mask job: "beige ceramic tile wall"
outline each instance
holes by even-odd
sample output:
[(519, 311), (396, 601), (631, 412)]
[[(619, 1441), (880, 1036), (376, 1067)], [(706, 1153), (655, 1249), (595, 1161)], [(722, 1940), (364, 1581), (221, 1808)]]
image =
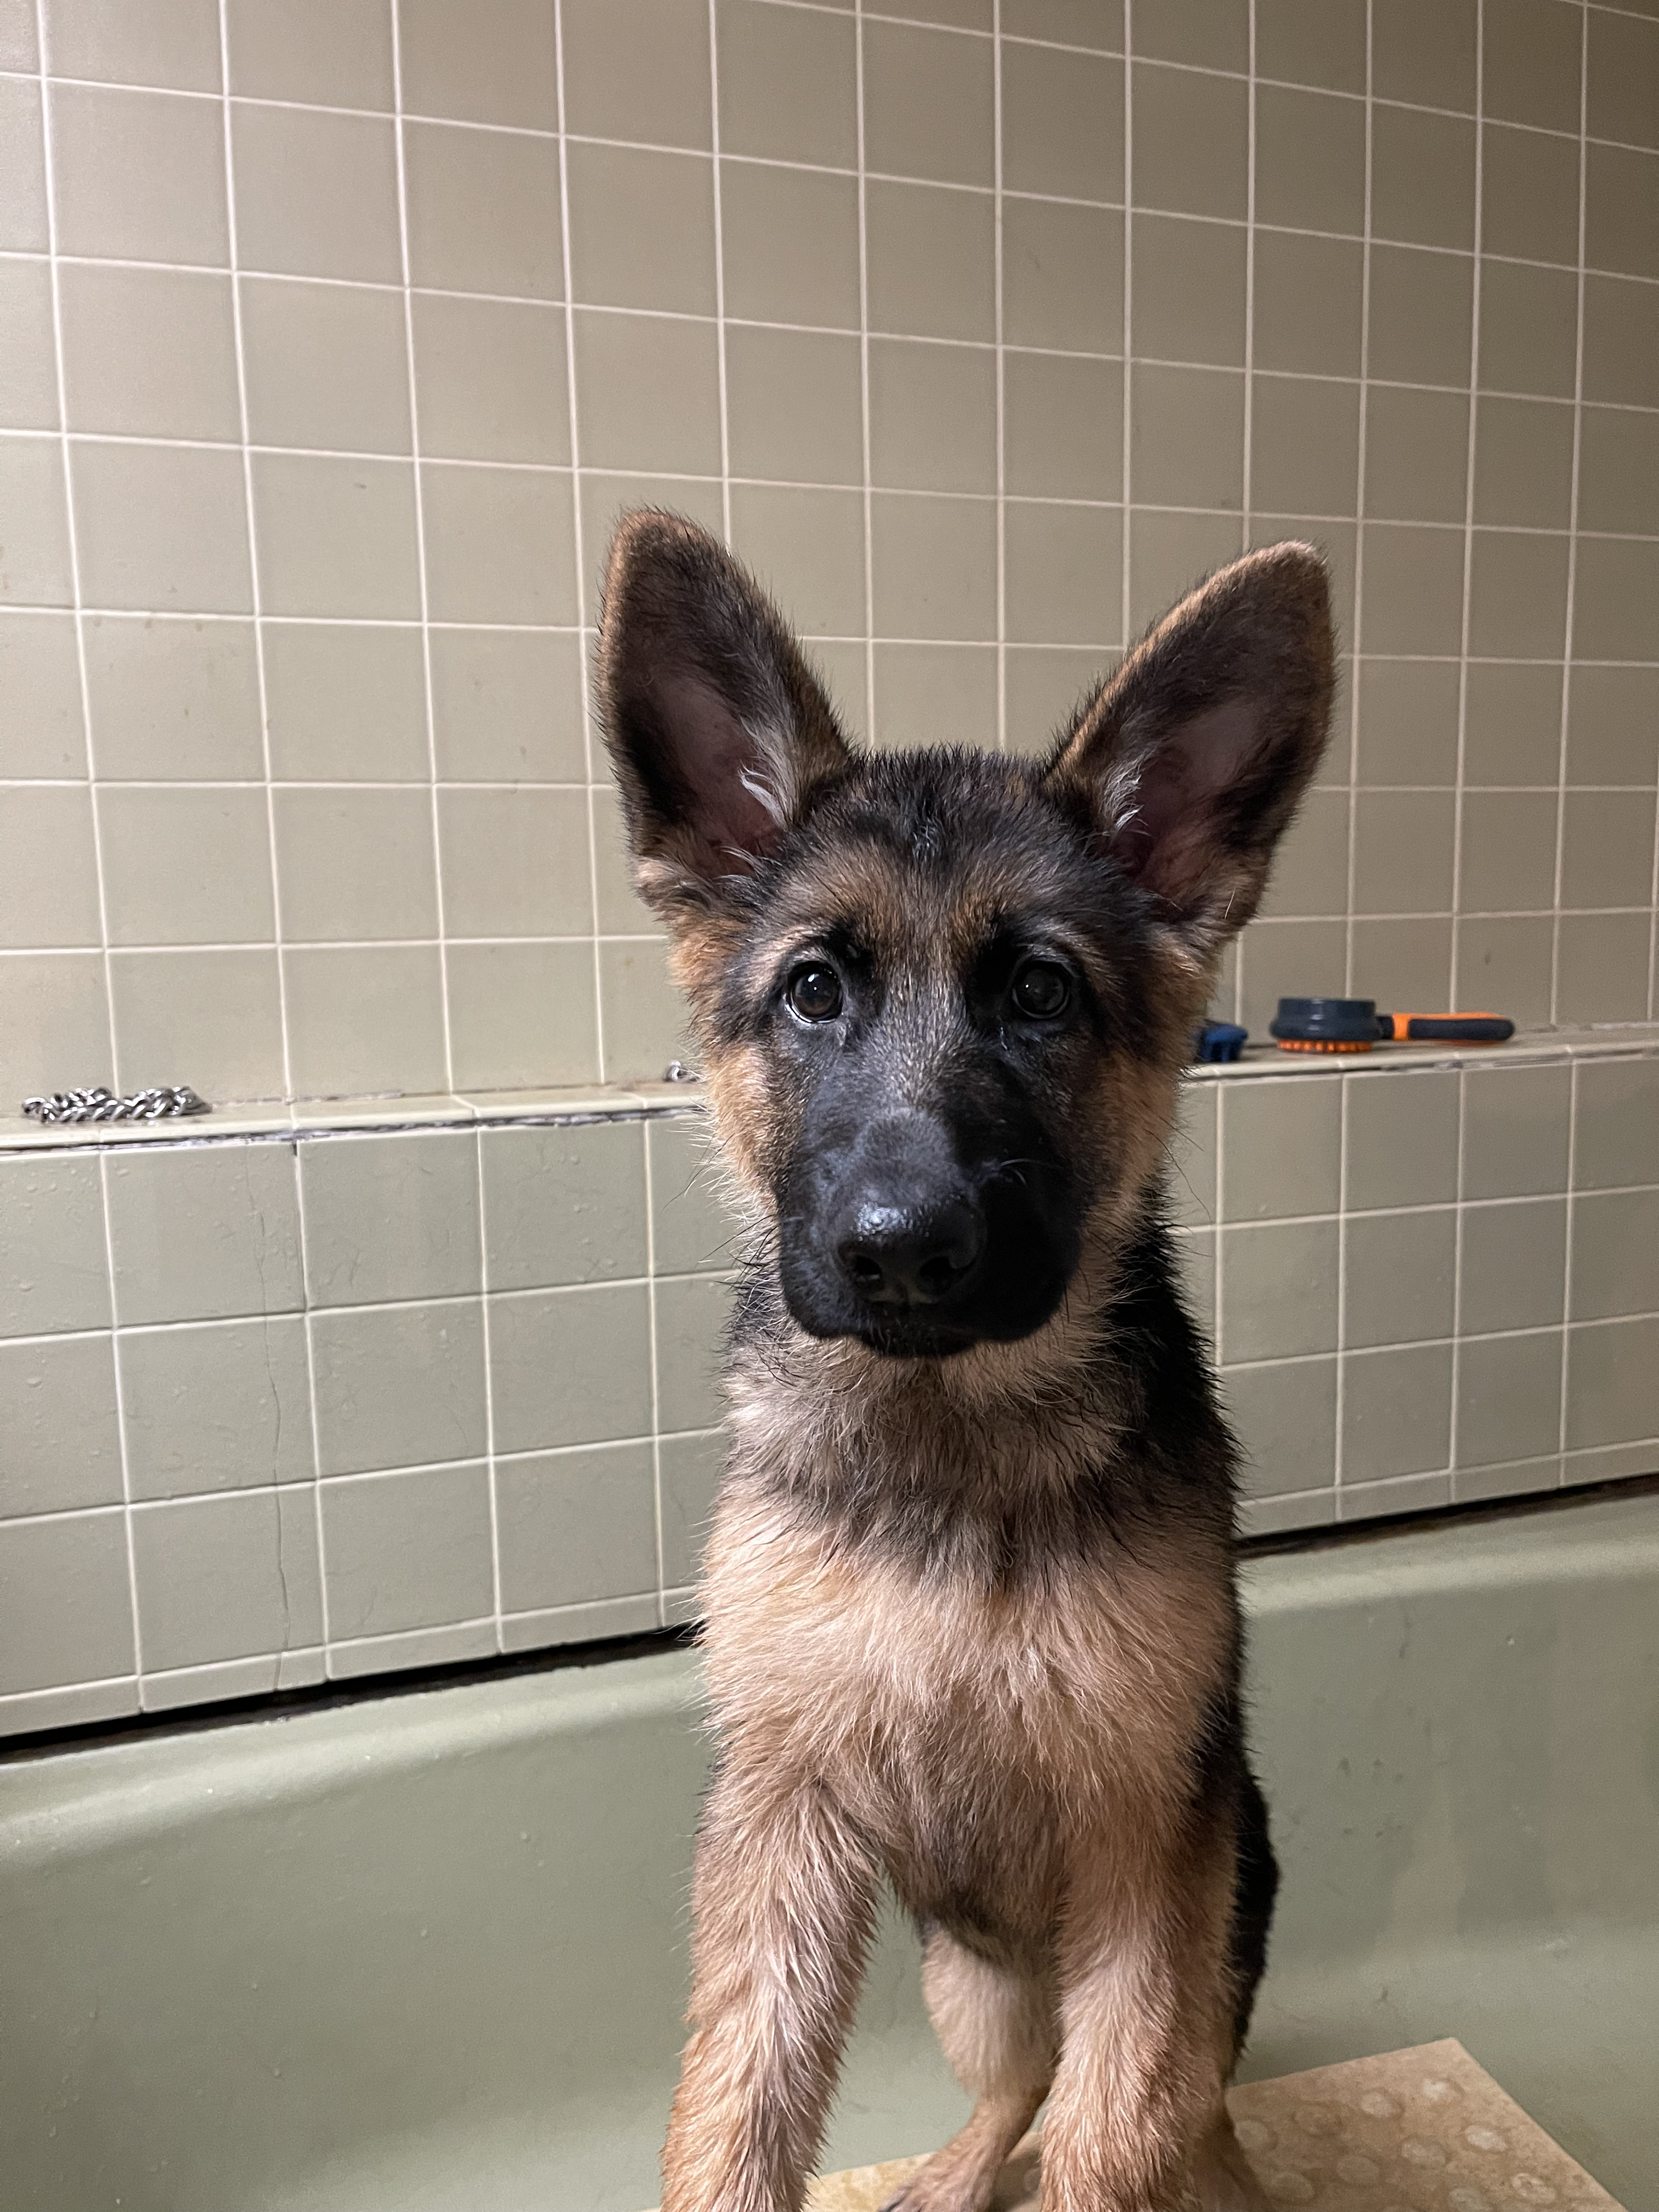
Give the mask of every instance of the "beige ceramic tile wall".
[(1355, 664), (1329, 764), (1224, 997), (1259, 1029), (1279, 990), (1353, 988), (1393, 1002), (1494, 1004), (1527, 1023), (1642, 1019), (1652, 1013), (1659, 653), (1659, 16), (1571, 0), (917, 0), (905, 13), (785, 0), (0, 0), (0, 1101), (76, 1082), (190, 1080), (216, 1098), (628, 1080), (657, 1073), (678, 1042), (660, 951), (617, 864), (614, 805), (581, 705), (598, 560), (617, 509), (654, 498), (726, 531), (811, 636), (852, 726), (885, 744), (950, 738), (1030, 749), (1127, 635), (1210, 562), (1294, 530), (1328, 547)]

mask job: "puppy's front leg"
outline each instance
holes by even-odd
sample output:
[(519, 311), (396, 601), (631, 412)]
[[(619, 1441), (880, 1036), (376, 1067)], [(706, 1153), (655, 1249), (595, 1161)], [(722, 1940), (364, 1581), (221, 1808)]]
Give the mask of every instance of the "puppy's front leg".
[(699, 1836), (694, 1882), (692, 2033), (685, 2051), (665, 2148), (663, 2212), (799, 2212), (858, 1992), (873, 1914), (875, 1877), (869, 1859), (823, 1790), (781, 1773), (762, 1774), (732, 1759), (716, 1779)]
[(1070, 1879), (1061, 1937), (1062, 2051), (1042, 2138), (1042, 2212), (1165, 2212), (1196, 2202), (1207, 2212), (1246, 2212), (1265, 2204), (1232, 2141), (1222, 2094), (1232, 2051), (1225, 1961), (1233, 1860), (1230, 1832), (1200, 1841), (1099, 1839)]

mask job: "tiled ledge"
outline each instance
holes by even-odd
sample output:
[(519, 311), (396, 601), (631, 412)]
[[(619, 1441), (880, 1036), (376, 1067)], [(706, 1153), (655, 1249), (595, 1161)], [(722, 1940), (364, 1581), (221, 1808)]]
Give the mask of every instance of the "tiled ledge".
[[(312, 1100), (246, 1102), (215, 1108), (209, 1115), (146, 1121), (44, 1125), (22, 1115), (0, 1116), (0, 1154), (26, 1151), (319, 1136), (339, 1133), (386, 1133), (435, 1127), (551, 1125), (650, 1117), (702, 1110), (703, 1085), (696, 1079), (643, 1085), (538, 1088), (471, 1094), (387, 1095)], [(1400, 1072), (1475, 1066), (1562, 1064), (1574, 1060), (1659, 1054), (1659, 1023), (1524, 1033), (1503, 1046), (1390, 1045), (1367, 1054), (1285, 1052), (1271, 1044), (1251, 1044), (1238, 1063), (1192, 1066), (1188, 1080), (1199, 1083), (1325, 1073)]]

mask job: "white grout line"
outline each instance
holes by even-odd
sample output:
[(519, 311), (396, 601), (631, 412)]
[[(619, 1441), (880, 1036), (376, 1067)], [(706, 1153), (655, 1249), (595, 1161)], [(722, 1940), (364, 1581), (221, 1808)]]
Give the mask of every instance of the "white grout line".
[(1001, 0), (992, 0), (993, 118), (994, 188), (993, 211), (995, 404), (996, 569), (996, 740), (999, 751), (1008, 750), (1007, 708), (1006, 383), (1005, 344), (1004, 134), (1004, 50), (1001, 29)]
[[(566, 58), (563, 29), (563, 0), (554, 0), (558, 131), (562, 270), (564, 301), (565, 346), (578, 632), (585, 643), (588, 635), (586, 554), (581, 494), (581, 450), (578, 400), (567, 119)], [(589, 887), (593, 927), (592, 981), (597, 1080), (607, 1080), (605, 997), (600, 941), (597, 757), (592, 712), (591, 659), (584, 650), (580, 671), (584, 746), (586, 767)]]
[(475, 1125), (473, 1131), (480, 1262), (481, 1351), (483, 1368), (484, 1442), (490, 1538), (493, 1613), (497, 1650), (505, 1650), (494, 1373), (491, 1332), (492, 1295), (489, 1277), (490, 1231), (483, 1167), (483, 1129)]
[(1248, 135), (1245, 238), (1245, 307), (1242, 483), (1242, 553), (1251, 549), (1254, 493), (1254, 410), (1257, 170), (1257, 0), (1248, 0)]
[(1467, 1079), (1462, 1070), (1457, 1076), (1457, 1109), (1455, 1171), (1455, 1200), (1456, 1207), (1454, 1255), (1449, 1430), (1448, 1448), (1454, 1500), (1457, 1493), (1456, 1472), (1460, 1465), (1460, 1399), (1463, 1332), (1463, 1295), (1466, 1213), (1464, 1166)]
[(1122, 527), (1120, 628), (1122, 649), (1127, 654), (1133, 638), (1132, 621), (1133, 301), (1133, 269), (1134, 216), (1133, 203), (1133, 0), (1123, 0), (1124, 49), (1123, 70), (1123, 217), (1121, 290), (1123, 367), (1121, 480), (1123, 524)]
[(403, 305), (422, 666), (423, 698), (430, 796), (430, 823), (436, 899), (443, 1051), (447, 1085), (453, 1089), (456, 1080), (453, 1039), (451, 998), (433, 681), (427, 533), (413, 320), (399, 6), (393, 1), (391, 14), (394, 106), (393, 137), (396, 169), (400, 269)]
[(1453, 830), (1451, 909), (1455, 917), (1450, 933), (1449, 1007), (1461, 1006), (1461, 933), (1456, 918), (1462, 913), (1463, 830), (1478, 437), (1484, 224), (1484, 137), (1485, 0), (1476, 0), (1475, 33), (1476, 98), (1473, 222), (1474, 257), (1466, 455), (1456, 743)]
[(1364, 586), (1366, 540), (1366, 505), (1374, 162), (1373, 96), (1375, 29), (1373, 0), (1365, 0), (1364, 156), (1357, 464), (1354, 528), (1355, 553), (1352, 625), (1350, 655), (1349, 754), (1347, 784), (1348, 828), (1344, 949), (1345, 993), (1354, 991), (1354, 911), (1356, 902), (1361, 698), (1360, 671), (1364, 641)]
[(1334, 1431), (1334, 1452), (1332, 1483), (1340, 1498), (1343, 1486), (1345, 1468), (1344, 1437), (1348, 1359), (1347, 1333), (1347, 1284), (1349, 1254), (1350, 1104), (1352, 1087), (1348, 1071), (1343, 1071), (1339, 1096), (1339, 1157), (1337, 1295)]
[(722, 168), (717, 0), (708, 0), (708, 29), (710, 93), (716, 356), (720, 428), (722, 536), (729, 549), (732, 538), (732, 492), (722, 195)]
[(1586, 282), (1588, 64), (1589, 61), (1589, 9), (1581, 6), (1577, 252), (1572, 449), (1569, 517), (1566, 602), (1561, 678), (1560, 736), (1558, 761), (1557, 818), (1551, 950), (1550, 1019), (1553, 1024), (1559, 1020), (1561, 931), (1572, 665), (1575, 638), (1577, 550), (1583, 431)]
[(293, 1174), (306, 1353), (307, 1382), (312, 1437), (313, 1524), (318, 1559), (319, 1620), (319, 1638), (326, 1674), (331, 1638), (328, 1576), (323, 1506), (323, 1460), (316, 1382), (317, 1366), (314, 1335), (316, 1312), (311, 1296), (307, 1196), (298, 1141), (290, 1139), (291, 1170)]
[[(143, 1701), (143, 1640), (137, 1577), (134, 1509), (127, 1416), (119, 1347), (113, 1326), (111, 1334), (111, 1352), (116, 1410), (129, 1601), (133, 1650), (133, 1668), (141, 1705)], [(118, 1320), (112, 1228), (109, 1194), (110, 1155), (104, 1153), (100, 1158), (100, 1190), (106, 1267), (112, 1325)], [(44, 22), (40, 26), (44, 51)]]
[(857, 176), (861, 467), (864, 574), (865, 734), (866, 744), (877, 744), (875, 683), (873, 550), (873, 484), (870, 373), (868, 202), (866, 161), (865, 40), (863, 0), (854, 0), (854, 73)]
[(1571, 1376), (1571, 1350), (1573, 1328), (1573, 1256), (1576, 1205), (1578, 1176), (1578, 1112), (1580, 1082), (1578, 1068), (1575, 1063), (1570, 1076), (1569, 1099), (1568, 1151), (1565, 1182), (1565, 1265), (1562, 1338), (1560, 1363), (1558, 1452), (1564, 1456), (1567, 1449)]
[(659, 1376), (653, 1146), (649, 1131), (642, 1124), (641, 1133), (645, 1212), (652, 1462), (658, 1614), (659, 1623), (666, 1626)]

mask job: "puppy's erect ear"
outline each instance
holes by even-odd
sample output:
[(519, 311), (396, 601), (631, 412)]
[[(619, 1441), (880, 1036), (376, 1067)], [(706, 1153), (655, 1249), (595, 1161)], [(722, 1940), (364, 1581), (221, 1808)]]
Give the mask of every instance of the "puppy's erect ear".
[(682, 517), (643, 510), (623, 518), (613, 542), (605, 580), (599, 652), (599, 690), (606, 739), (623, 793), (636, 884), (646, 899), (671, 921), (718, 908), (774, 853), (801, 816), (813, 791), (851, 765), (833, 710), (775, 608), (744, 569), (710, 535)]
[(1222, 569), (1155, 625), (1080, 712), (1060, 743), (1047, 775), (1051, 787), (1073, 789), (1091, 810), (1101, 842), (1201, 956), (1209, 954), (1250, 918), (1261, 896), (1276, 842), (1291, 817), (1324, 748), (1334, 684), (1333, 640), (1326, 573), (1314, 549), (1290, 542), (1249, 556)]

